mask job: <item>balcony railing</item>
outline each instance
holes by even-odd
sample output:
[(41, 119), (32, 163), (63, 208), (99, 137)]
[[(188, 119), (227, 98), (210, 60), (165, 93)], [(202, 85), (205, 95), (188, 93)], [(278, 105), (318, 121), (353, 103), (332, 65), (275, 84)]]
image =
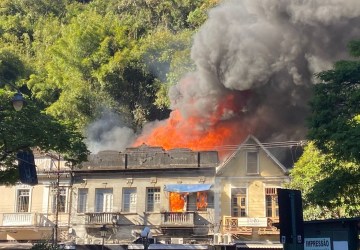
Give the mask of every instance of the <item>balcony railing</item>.
[[(42, 213), (32, 213), (28, 212), (30, 213), (0, 213), (0, 226), (7, 227), (16, 227), (20, 226), (20, 227), (24, 226), (35, 227), (53, 227), (55, 223), (54, 222), (55, 220), (54, 215), (50, 214)], [(59, 220), (58, 225), (66, 225), (68, 219), (66, 219), (66, 223), (64, 220)]]
[(31, 226), (36, 225), (36, 214), (32, 213), (4, 213), (3, 216), (2, 222), (2, 226)]
[(111, 224), (115, 221), (119, 220), (120, 214), (121, 213), (115, 212), (96, 212), (92, 213), (85, 213), (85, 223), (89, 225), (96, 225), (107, 224)]
[(193, 227), (194, 225), (194, 212), (164, 212), (162, 213), (161, 214), (161, 226), (172, 227)]

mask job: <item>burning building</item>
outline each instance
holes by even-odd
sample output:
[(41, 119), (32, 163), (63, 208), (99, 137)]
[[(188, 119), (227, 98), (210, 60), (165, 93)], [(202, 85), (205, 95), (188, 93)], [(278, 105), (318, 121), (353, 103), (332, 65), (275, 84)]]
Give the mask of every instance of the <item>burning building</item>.
[[(191, 57), (196, 67), (194, 71), (187, 74), (168, 91), (172, 109), (169, 119), (149, 122), (135, 139), (135, 132), (130, 136), (129, 129), (117, 124), (106, 130), (106, 136), (96, 136), (101, 140), (96, 144), (103, 150), (99, 145), (106, 145), (110, 150), (115, 144), (121, 151), (130, 145), (138, 146), (144, 143), (153, 146), (160, 146), (167, 150), (175, 148), (189, 148), (193, 150), (216, 150), (225, 155), (229, 155), (228, 146), (238, 146), (249, 134), (253, 134), (263, 142), (297, 140), (304, 140), (306, 133), (306, 118), (310, 111), (308, 103), (312, 95), (312, 87), (317, 81), (314, 75), (324, 70), (329, 70), (334, 62), (341, 59), (347, 59), (346, 46), (350, 40), (359, 38), (360, 32), (357, 25), (360, 20), (360, 11), (356, 0), (294, 1), (228, 0), (209, 11), (208, 19), (194, 36), (191, 52)], [(118, 131), (110, 136), (109, 131)], [(99, 149), (93, 146), (94, 152)]]
[(124, 152), (110, 151), (103, 151), (89, 157), (89, 161), (83, 164), (82, 168), (74, 170), (73, 199), (77, 211), (73, 211), (73, 227), (76, 234), (78, 244), (92, 244), (99, 240), (99, 226), (104, 225), (112, 229), (106, 244), (130, 244), (135, 241), (144, 227), (149, 227), (154, 238), (158, 241), (164, 243), (178, 242), (189, 243), (193, 242), (202, 243), (208, 243), (214, 229), (214, 195), (213, 186), (216, 168), (219, 163), (217, 151), (196, 151), (180, 148), (167, 151), (160, 147), (142, 145), (138, 147), (127, 148)]
[[(51, 237), (51, 231), (56, 227), (59, 241), (70, 241), (79, 245), (92, 245), (101, 244), (100, 228), (107, 227), (107, 234), (104, 240), (106, 245), (125, 245), (130, 250), (135, 242), (139, 242), (143, 228), (148, 228), (152, 243), (199, 244), (207, 250), (211, 244), (218, 248), (225, 245), (230, 249), (252, 246), (254, 240), (277, 248), (279, 230), (271, 224), (278, 221), (278, 213), (276, 189), (288, 181), (287, 169), (276, 159), (264, 145), (253, 136), (248, 136), (225, 161), (220, 162), (217, 151), (195, 151), (183, 148), (168, 150), (158, 147), (144, 145), (129, 148), (122, 152), (116, 151), (104, 151), (91, 155), (81, 168), (70, 169), (60, 157), (59, 162), (46, 158), (37, 158), (38, 166), (44, 166), (44, 171), (39, 171), (39, 185), (32, 187), (25, 185), (18, 185), (10, 188), (1, 185), (0, 189), (7, 195), (6, 201), (2, 206), (4, 211), (0, 215), (3, 220), (0, 226), (5, 233), (0, 234), (3, 240), (13, 236), (17, 241), (41, 239), (40, 232), (46, 233)], [(13, 206), (9, 206), (12, 197), (16, 197)], [(14, 231), (21, 232), (31, 231), (34, 233), (9, 233)], [(11, 213), (11, 207), (17, 207), (16, 213)], [(42, 213), (38, 213), (37, 206), (42, 206)]]
[[(235, 240), (265, 239), (278, 234), (278, 230), (270, 225), (277, 219), (276, 194), (275, 190), (288, 180), (286, 169), (267, 148), (263, 147), (260, 142), (268, 142), (294, 140), (304, 140), (306, 133), (306, 118), (310, 111), (308, 103), (312, 95), (312, 87), (316, 82), (314, 75), (319, 72), (330, 69), (332, 64), (339, 59), (346, 59), (346, 44), (360, 35), (358, 27), (360, 12), (356, 0), (294, 1), (280, 0), (276, 1), (245, 0), (241, 1), (226, 1), (210, 11), (208, 19), (195, 35), (191, 53), (196, 68), (194, 72), (190, 72), (168, 91), (172, 110), (169, 119), (151, 122), (145, 125), (140, 135), (130, 140), (127, 132), (127, 145), (121, 144), (121, 150), (131, 145), (136, 149), (144, 143), (153, 147), (176, 151), (180, 148), (187, 148), (195, 151), (212, 150), (218, 151), (222, 163), (218, 167), (213, 188), (218, 196), (214, 198), (215, 208), (219, 208), (215, 214), (213, 226), (219, 237), (215, 241), (224, 243), (223, 238), (228, 243)], [(184, 192), (172, 192), (166, 197), (174, 214), (190, 205), (185, 199)], [(163, 166), (150, 156), (143, 152), (143, 165), (135, 163), (143, 171), (160, 171), (145, 167), (146, 163)], [(133, 178), (128, 175), (133, 160), (120, 155), (119, 159), (131, 183)], [(208, 210), (212, 199), (210, 194), (197, 197), (193, 200), (208, 200), (200, 204), (194, 204), (194, 208), (201, 210), (205, 204)], [(123, 143), (122, 137), (110, 136), (105, 138), (117, 138)], [(203, 168), (183, 168), (183, 170), (199, 170)], [(177, 173), (173, 172), (173, 178), (177, 178)], [(252, 133), (257, 138), (247, 136)], [(160, 161), (170, 161), (171, 157)], [(146, 219), (153, 217), (147, 214)], [(150, 197), (159, 197), (154, 194)]]

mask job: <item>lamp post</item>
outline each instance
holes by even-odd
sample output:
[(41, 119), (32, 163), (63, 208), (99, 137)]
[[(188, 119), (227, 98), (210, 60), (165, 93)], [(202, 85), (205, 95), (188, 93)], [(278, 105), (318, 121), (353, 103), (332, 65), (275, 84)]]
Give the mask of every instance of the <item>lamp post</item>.
[(26, 102), (22, 94), (16, 86), (10, 83), (4, 83), (0, 82), (0, 87), (1, 87), (5, 86), (5, 84), (9, 85), (13, 88), (17, 90), (17, 93), (15, 93), (11, 101), (15, 110), (18, 111), (20, 111), (22, 108), (26, 103)]
[(144, 245), (144, 250), (148, 250), (149, 245), (149, 243), (150, 245), (149, 238), (151, 238), (151, 231), (149, 227), (145, 227), (141, 233), (140, 235), (142, 239), (143, 247)]
[(106, 225), (103, 225), (100, 229), (100, 234), (102, 238), (102, 250), (104, 250), (104, 242), (107, 232), (107, 230)]
[[(2, 148), (0, 153), (2, 156), (2, 162), (10, 155), (16, 155), (16, 159), (18, 164), (19, 178), (22, 184), (34, 185), (38, 184), (36, 169), (33, 152), (26, 146), (28, 143), (27, 141), (25, 145), (17, 145), (14, 147), (11, 146), (7, 148), (6, 141), (7, 135), (4, 135), (4, 139), (1, 146)], [(0, 81), (0, 89), (8, 85), (17, 91), (14, 95), (11, 100), (13, 108), (17, 111), (20, 111), (26, 103), (25, 99), (19, 89), (14, 85), (10, 83), (5, 83)], [(7, 131), (7, 125), (6, 117), (7, 113), (5, 107), (0, 106), (0, 111), (5, 113), (0, 115), (1, 127), (2, 133)], [(11, 133), (11, 129), (10, 131), (5, 133)]]

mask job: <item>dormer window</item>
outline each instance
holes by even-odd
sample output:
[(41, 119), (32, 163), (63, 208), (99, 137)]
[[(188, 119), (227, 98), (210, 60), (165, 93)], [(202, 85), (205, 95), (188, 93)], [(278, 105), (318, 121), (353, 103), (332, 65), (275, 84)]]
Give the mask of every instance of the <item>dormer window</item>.
[(257, 174), (259, 173), (258, 158), (258, 152), (256, 151), (250, 151), (246, 153), (248, 154), (247, 155), (246, 159), (247, 163), (247, 174)]

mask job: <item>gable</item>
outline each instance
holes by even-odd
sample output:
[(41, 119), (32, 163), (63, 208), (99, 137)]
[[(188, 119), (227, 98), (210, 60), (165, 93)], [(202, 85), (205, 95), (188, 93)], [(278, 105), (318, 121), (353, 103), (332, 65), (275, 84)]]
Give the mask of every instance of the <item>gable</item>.
[[(221, 164), (217, 169), (217, 176), (230, 176), (242, 177), (261, 176), (265, 177), (270, 176), (283, 176), (287, 174), (287, 169), (265, 148), (254, 136), (250, 135), (243, 143), (239, 145), (238, 149)], [(257, 158), (254, 157), (257, 155)], [(257, 163), (257, 166), (254, 165)]]

